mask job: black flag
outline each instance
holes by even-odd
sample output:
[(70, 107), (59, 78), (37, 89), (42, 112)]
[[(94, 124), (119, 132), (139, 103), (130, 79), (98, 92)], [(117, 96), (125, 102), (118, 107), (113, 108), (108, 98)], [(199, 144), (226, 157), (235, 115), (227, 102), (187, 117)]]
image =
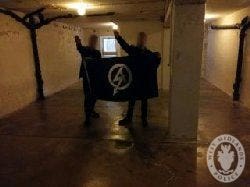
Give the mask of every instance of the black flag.
[(89, 58), (85, 59), (86, 61), (86, 68), (85, 77), (87, 77), (87, 84), (89, 88), (91, 93), (94, 94), (97, 99), (111, 101), (127, 101), (131, 99), (139, 99), (156, 97), (158, 96), (157, 75), (157, 68), (160, 62), (160, 59), (156, 58), (156, 54), (139, 59), (135, 57), (121, 57), (109, 58), (93, 59)]

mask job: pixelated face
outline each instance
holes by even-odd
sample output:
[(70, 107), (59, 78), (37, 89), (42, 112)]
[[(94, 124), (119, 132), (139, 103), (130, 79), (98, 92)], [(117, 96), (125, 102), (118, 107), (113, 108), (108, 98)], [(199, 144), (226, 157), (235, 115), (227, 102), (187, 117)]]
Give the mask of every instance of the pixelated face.
[(89, 42), (89, 47), (94, 48), (96, 49), (97, 47), (98, 41), (98, 37), (96, 35), (92, 35), (91, 37), (90, 35)]
[(139, 46), (146, 47), (147, 41), (147, 37), (146, 33), (142, 32), (140, 32), (137, 37), (137, 45)]

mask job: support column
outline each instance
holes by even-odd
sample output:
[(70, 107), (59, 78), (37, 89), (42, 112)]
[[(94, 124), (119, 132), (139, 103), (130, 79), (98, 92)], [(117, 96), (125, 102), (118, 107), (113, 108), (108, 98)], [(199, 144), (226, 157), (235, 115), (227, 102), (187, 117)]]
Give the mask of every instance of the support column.
[(204, 29), (205, 0), (174, 0), (171, 18), (171, 61), (170, 96), (169, 119), (170, 128), (169, 131), (170, 138), (197, 139), (198, 114), (199, 102), (199, 97), (200, 79), (203, 47)]
[(43, 80), (41, 72), (40, 61), (39, 54), (38, 50), (37, 41), (36, 29), (30, 29), (30, 34), (32, 43), (33, 51), (33, 55), (35, 70), (35, 74), (37, 86), (37, 98), (38, 100), (42, 100), (45, 99), (43, 87)]

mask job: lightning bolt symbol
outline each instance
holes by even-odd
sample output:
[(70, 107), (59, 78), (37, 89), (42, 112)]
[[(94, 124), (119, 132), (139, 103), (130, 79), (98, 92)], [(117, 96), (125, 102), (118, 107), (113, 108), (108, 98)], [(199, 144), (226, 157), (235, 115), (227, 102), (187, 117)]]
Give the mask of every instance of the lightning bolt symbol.
[(117, 85), (115, 86), (113, 96), (118, 92), (120, 86), (125, 78), (123, 74), (123, 68), (119, 68), (119, 69), (114, 79), (114, 82), (117, 82)]

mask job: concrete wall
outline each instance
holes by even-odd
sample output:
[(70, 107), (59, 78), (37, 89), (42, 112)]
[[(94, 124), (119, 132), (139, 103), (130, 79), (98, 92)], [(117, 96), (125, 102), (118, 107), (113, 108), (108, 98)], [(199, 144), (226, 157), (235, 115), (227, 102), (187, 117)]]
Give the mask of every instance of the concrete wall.
[[(32, 47), (28, 30), (12, 19), (4, 15), (0, 15), (0, 117), (19, 109), (36, 100), (36, 86), (34, 74)], [(76, 34), (81, 34), (81, 30), (78, 28), (73, 28), (61, 23), (56, 23), (45, 27), (38, 31), (38, 43), (41, 61), (41, 66), (44, 82), (45, 94), (50, 95), (65, 88), (78, 80), (78, 73), (80, 58), (76, 50), (73, 37)]]
[[(240, 30), (208, 30), (208, 39), (207, 52), (205, 62), (205, 72), (204, 77), (210, 82), (231, 96), (233, 92), (233, 86), (235, 75), (237, 60), (239, 45), (239, 38)], [(241, 98), (241, 102), (250, 108), (250, 39), (249, 35), (250, 31), (248, 29), (246, 40), (245, 49), (243, 70), (242, 77)], [(212, 24), (224, 25), (231, 24), (240, 23), (242, 19), (246, 16), (250, 16), (250, 7), (238, 11), (231, 15), (226, 16), (220, 19)]]
[(34, 68), (33, 63), (31, 43), (29, 38), (29, 34), (25, 28), (21, 25), (16, 23), (10, 18), (4, 15), (0, 15), (0, 117), (6, 114), (22, 107), (35, 100), (36, 94), (34, 74)]
[(163, 32), (163, 36), (162, 43), (163, 41), (162, 56), (162, 63), (161, 67), (162, 71), (161, 84), (161, 88), (165, 90), (169, 90), (170, 78), (170, 34), (170, 29), (164, 29)]
[(199, 94), (201, 69), (204, 32), (204, 22), (205, 4), (195, 1), (191, 4), (179, 0), (175, 0), (173, 7), (171, 21), (171, 72), (169, 104), (169, 122), (170, 126), (169, 131), (169, 136), (172, 138), (186, 138), (195, 140), (197, 139), (197, 135), (199, 99)]
[(75, 45), (74, 36), (77, 35), (82, 35), (82, 31), (79, 28), (70, 26), (66, 24), (56, 22), (44, 27), (38, 31), (38, 41), (42, 72), (44, 79), (44, 89), (46, 95), (50, 95), (61, 90), (66, 88), (70, 85), (78, 81), (79, 69), (81, 58), (76, 49)]

